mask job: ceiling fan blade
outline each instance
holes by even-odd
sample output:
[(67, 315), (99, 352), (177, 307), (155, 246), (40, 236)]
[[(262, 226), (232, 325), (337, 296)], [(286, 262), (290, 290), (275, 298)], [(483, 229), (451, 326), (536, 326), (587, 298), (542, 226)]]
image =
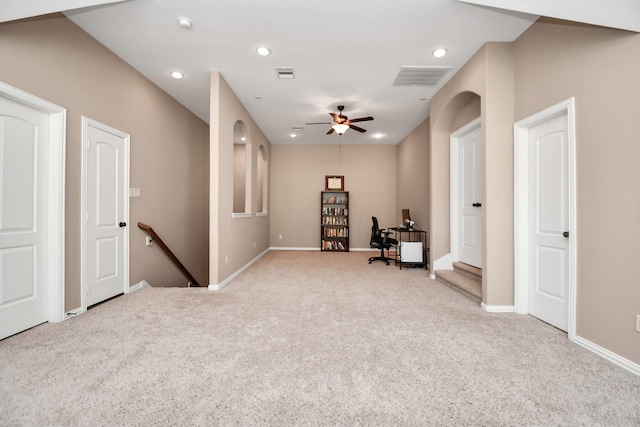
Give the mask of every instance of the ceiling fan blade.
[(366, 129), (361, 128), (357, 126), (350, 124), (349, 123), (349, 128), (353, 129), (354, 130), (362, 133), (366, 132)]
[(331, 112), (329, 114), (333, 117), (334, 121), (337, 121), (339, 119), (339, 115)]
[(370, 117), (365, 117), (353, 119), (347, 120), (346, 124), (347, 123), (352, 123), (365, 121), (369, 121), (374, 120), (374, 118), (369, 116)]
[(332, 128), (327, 132), (327, 135), (332, 134), (335, 130), (336, 129)]

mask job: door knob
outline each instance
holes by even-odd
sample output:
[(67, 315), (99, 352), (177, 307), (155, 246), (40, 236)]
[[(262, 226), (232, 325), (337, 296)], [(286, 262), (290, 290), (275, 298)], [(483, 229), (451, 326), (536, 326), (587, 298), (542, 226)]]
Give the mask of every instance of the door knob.
[(481, 207), (482, 205), (481, 203), (477, 202), (475, 203), (473, 203), (472, 206), (475, 207)]
[(119, 225), (119, 227), (124, 228), (122, 227), (126, 227), (127, 223), (126, 225), (126, 222), (120, 222)]
[(563, 237), (568, 238), (569, 236), (569, 231), (566, 231), (562, 233), (563, 235)]

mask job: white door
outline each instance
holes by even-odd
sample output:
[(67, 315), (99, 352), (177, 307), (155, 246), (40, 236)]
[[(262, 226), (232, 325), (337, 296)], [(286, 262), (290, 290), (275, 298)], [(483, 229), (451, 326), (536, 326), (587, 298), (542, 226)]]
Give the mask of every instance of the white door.
[(482, 136), (481, 127), (476, 126), (469, 132), (461, 136), (459, 140), (459, 204), (458, 226), (459, 246), (459, 261), (482, 269), (482, 143)]
[(568, 323), (569, 237), (569, 217), (568, 140), (567, 115), (564, 114), (529, 128), (529, 231), (529, 240), (531, 247), (529, 251), (529, 313), (534, 316), (560, 329), (567, 331)]
[(0, 339), (47, 321), (48, 317), (47, 245), (47, 192), (49, 115), (0, 96), (0, 303)]
[(84, 118), (84, 141), (86, 157), (85, 177), (86, 223), (86, 255), (85, 259), (87, 307), (125, 292), (128, 288), (128, 159), (129, 139), (127, 135), (96, 122)]

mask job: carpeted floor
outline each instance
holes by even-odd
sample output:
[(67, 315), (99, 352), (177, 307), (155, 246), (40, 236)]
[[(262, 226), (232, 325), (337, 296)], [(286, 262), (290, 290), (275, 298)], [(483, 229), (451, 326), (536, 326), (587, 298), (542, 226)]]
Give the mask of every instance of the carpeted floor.
[(428, 278), (424, 270), (388, 267), (381, 263), (367, 264), (368, 252), (336, 253), (271, 251), (220, 292), (190, 288), (148, 288), (114, 299), (68, 321), (40, 326), (0, 342), (0, 426), (241, 425), (340, 425), (385, 426), (464, 425), (485, 426), (542, 425), (569, 426), (579, 425), (640, 426), (640, 378), (569, 342), (566, 334), (529, 316), (486, 313), (464, 296)]

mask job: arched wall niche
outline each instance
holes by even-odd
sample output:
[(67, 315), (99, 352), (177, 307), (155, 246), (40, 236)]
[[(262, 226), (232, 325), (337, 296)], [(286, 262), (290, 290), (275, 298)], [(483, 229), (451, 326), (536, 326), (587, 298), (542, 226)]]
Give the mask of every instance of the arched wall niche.
[(260, 214), (266, 214), (268, 211), (268, 193), (269, 159), (267, 150), (264, 145), (260, 145), (258, 149), (257, 170), (257, 211)]
[(246, 125), (240, 120), (234, 122), (233, 134), (233, 214), (251, 213), (251, 142)]

